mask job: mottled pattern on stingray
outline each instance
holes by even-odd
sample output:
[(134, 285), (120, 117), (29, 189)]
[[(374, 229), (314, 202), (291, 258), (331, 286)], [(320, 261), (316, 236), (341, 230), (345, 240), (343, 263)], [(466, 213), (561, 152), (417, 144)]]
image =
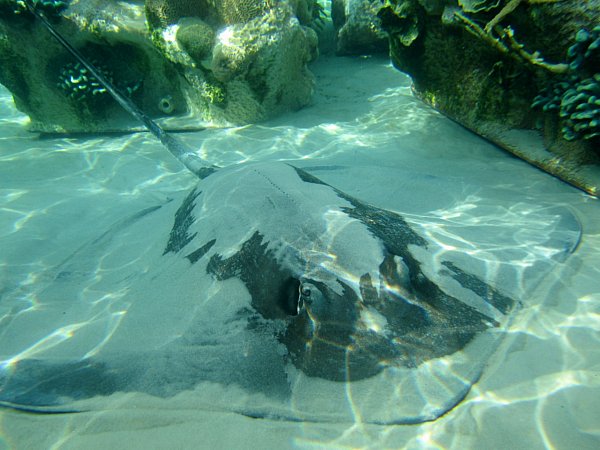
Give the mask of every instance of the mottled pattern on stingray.
[(200, 259), (201, 258), (208, 253), (208, 252), (217, 241), (216, 239), (212, 239), (209, 241), (201, 247), (194, 251), (185, 257), (193, 264), (196, 264)]
[(290, 271), (278, 263), (272, 253), (267, 248), (269, 242), (263, 242), (263, 236), (257, 231), (246, 241), (242, 245), (238, 252), (225, 260), (218, 253), (212, 256), (207, 267), (207, 272), (220, 280), (236, 277), (243, 281), (252, 298), (252, 305), (265, 319), (284, 319), (297, 313), (299, 281)]
[(482, 298), (485, 298), (488, 303), (501, 312), (505, 314), (509, 313), (515, 305), (515, 301), (511, 298), (503, 294), (492, 286), (484, 282), (479, 278), (462, 270), (453, 263), (449, 261), (445, 261), (441, 264), (451, 271), (451, 276), (462, 286), (474, 292)]
[(380, 267), (381, 280), (377, 290), (369, 274), (362, 275), (360, 282), (360, 296), (342, 281), (337, 280), (344, 288), (341, 296), (322, 283), (312, 281), (327, 302), (323, 305), (309, 304), (304, 312), (291, 320), (283, 341), (290, 352), (295, 365), (308, 375), (339, 381), (352, 381), (369, 377), (390, 366), (413, 368), (426, 361), (459, 351), (479, 333), (494, 325), (488, 317), (439, 290), (433, 291), (431, 281), (418, 276), (416, 281), (408, 287), (399, 285), (394, 255), (388, 254)]
[[(427, 241), (413, 230), (403, 218), (398, 214), (369, 205), (358, 200), (337, 189), (332, 187), (339, 197), (351, 203), (353, 208), (341, 207), (342, 211), (363, 223), (376, 238), (380, 239), (388, 253), (400, 257), (409, 270), (410, 284), (416, 294), (427, 300), (449, 316), (479, 318), (483, 328), (490, 326), (490, 318), (478, 312), (462, 302), (447, 295), (431, 280), (426, 277), (420, 267), (421, 263), (413, 256), (409, 249), (409, 245), (416, 245), (425, 248), (429, 247)], [(441, 263), (451, 271), (449, 275), (463, 287), (474, 292), (503, 313), (508, 313), (514, 306), (514, 300), (504, 295), (499, 291), (474, 275), (466, 273), (451, 262), (446, 261)], [(400, 285), (401, 280), (394, 279), (396, 273), (395, 262), (387, 256), (379, 269), (389, 286)], [(305, 182), (328, 185), (316, 177), (301, 169), (295, 168), (300, 178)], [(498, 324), (492, 321), (494, 326)]]
[(313, 175), (300, 168), (293, 166), (290, 165), (296, 172), (301, 180), (308, 183), (316, 184), (320, 184), (328, 186), (331, 186), (329, 185)]
[[(478, 333), (499, 325), (496, 320), (443, 291), (438, 284), (424, 273), (420, 262), (410, 250), (410, 246), (428, 247), (427, 241), (414, 231), (400, 215), (364, 203), (332, 187), (338, 196), (350, 203), (353, 207), (340, 207), (344, 213), (362, 223), (385, 249), (385, 256), (379, 267), (379, 281), (364, 273), (360, 278), (360, 297), (342, 281), (337, 281), (344, 286), (344, 295), (338, 295), (322, 283), (317, 286), (330, 305), (337, 304), (332, 314), (321, 308), (316, 312), (307, 306), (309, 313), (294, 319), (284, 339), (296, 365), (308, 374), (336, 380), (354, 380), (374, 375), (387, 366), (415, 367), (428, 360), (451, 354), (464, 348)], [(466, 273), (452, 263), (444, 262), (443, 266), (447, 268), (443, 275), (450, 277), (462, 287), (472, 292), (504, 314), (509, 313), (515, 302), (474, 275)], [(295, 168), (297, 174), (304, 182), (330, 186), (302, 169)], [(379, 325), (369, 324), (365, 317), (371, 317), (381, 321)]]
[[(414, 367), (421, 363), (430, 359), (447, 355), (462, 349), (477, 333), (497, 324), (493, 323), (490, 318), (457, 299), (447, 295), (421, 273), (414, 274), (409, 271), (408, 277), (410, 281), (408, 291), (405, 282), (401, 286), (396, 268), (395, 255), (388, 254), (380, 266), (380, 271), (385, 289), (380, 289), (378, 294), (369, 275), (361, 278), (361, 292), (364, 304), (376, 310), (386, 318), (390, 332), (387, 337), (393, 341), (399, 348), (400, 357), (399, 364), (409, 367)], [(402, 255), (403, 261), (410, 260), (409, 256)], [(419, 270), (418, 266), (413, 265), (413, 270)]]
[[(390, 211), (383, 210), (361, 202), (340, 192), (355, 208), (342, 208), (348, 215), (361, 221), (376, 237), (380, 239), (388, 252), (393, 255), (401, 257), (408, 270), (410, 286), (416, 297), (430, 305), (446, 317), (454, 317), (457, 321), (456, 325), (471, 325), (467, 328), (484, 329), (492, 325), (498, 325), (492, 318), (480, 313), (470, 306), (446, 294), (435, 281), (430, 279), (424, 274), (420, 263), (409, 249), (409, 244), (427, 248), (427, 241), (413, 231), (401, 216)], [(476, 294), (480, 295), (487, 303), (504, 305), (505, 311), (514, 305), (514, 300), (502, 295), (496, 290), (489, 286), (483, 289), (485, 283), (473, 275), (468, 275), (452, 264), (455, 272), (448, 274), (464, 288), (471, 290), (474, 285), (477, 289)], [(489, 294), (493, 294), (497, 299), (490, 301)]]
[[(375, 280), (370, 273), (354, 274), (360, 278), (358, 289), (351, 287), (351, 280), (340, 276), (329, 282), (307, 279), (305, 274), (296, 273), (275, 257), (263, 235), (257, 230), (229, 259), (215, 253), (208, 262), (207, 271), (220, 281), (235, 277), (241, 280), (249, 291), (252, 307), (266, 319), (283, 319), (287, 325), (286, 331), (278, 338), (285, 344), (294, 365), (308, 375), (338, 381), (358, 380), (372, 376), (389, 366), (413, 368), (426, 361), (459, 351), (479, 333), (498, 324), (492, 318), (445, 292), (422, 271), (421, 262), (412, 254), (410, 246), (427, 247), (427, 241), (415, 232), (401, 215), (363, 203), (331, 186), (303, 170), (292, 166), (302, 182), (330, 187), (340, 200), (340, 211), (364, 225), (372, 239), (377, 241), (385, 251), (381, 261), (372, 274), (379, 274)], [(505, 313), (515, 303), (472, 275), (466, 274), (453, 265), (447, 265), (447, 274), (464, 288), (471, 290), (485, 302), (493, 296), (492, 305), (500, 305)], [(317, 288), (303, 309), (298, 309), (300, 280)], [(298, 201), (292, 191), (282, 193), (291, 202)], [(272, 180), (267, 179), (274, 189), (281, 190)], [(337, 261), (343, 269), (344, 263), (341, 259)], [(310, 260), (300, 264), (310, 266)]]
[[(457, 225), (432, 215), (433, 225), (361, 202), (301, 169), (282, 163), (255, 163), (224, 168), (199, 183), (194, 192), (178, 194), (179, 199), (125, 218), (75, 253), (46, 277), (52, 282), (32, 291), (45, 307), (22, 310), (22, 291), (2, 300), (19, 313), (2, 322), (2, 348), (6, 362), (0, 373), (0, 406), (40, 412), (114, 409), (112, 394), (139, 392), (144, 403), (151, 397), (172, 398), (175, 405), (214, 409), (285, 420), (344, 421), (378, 424), (408, 424), (435, 420), (458, 404), (481, 375), (506, 330), (516, 299), (526, 299), (546, 274), (574, 248), (580, 237), (579, 222), (565, 211), (544, 208), (537, 214), (526, 213), (519, 222), (511, 216), (503, 234), (490, 236), (485, 223), (471, 231), (459, 230), (467, 245), (448, 250), (435, 225), (452, 234)], [(51, 337), (55, 345), (30, 352)], [(481, 242), (483, 253), (467, 251)], [(55, 340), (69, 330), (69, 340)], [(97, 277), (100, 260), (103, 277)], [(498, 230), (494, 214), (493, 231)]]
[[(316, 306), (315, 310), (309, 306), (298, 316), (291, 320), (281, 340), (286, 346), (290, 354), (291, 360), (295, 366), (307, 375), (334, 381), (356, 381), (374, 376), (386, 366), (386, 362), (400, 357), (398, 350), (386, 335), (374, 332), (363, 327), (360, 321), (361, 300), (351, 287), (340, 281), (343, 290), (341, 295), (329, 289), (325, 283), (314, 282), (312, 283), (329, 302), (324, 309)], [(316, 309), (322, 309), (318, 313)]]
[(17, 404), (23, 404), (31, 407), (57, 404), (57, 398), (85, 398), (100, 395), (110, 395), (122, 387), (121, 379), (108, 369), (105, 363), (88, 360), (56, 363), (42, 362), (35, 359), (24, 359), (15, 364), (12, 370), (16, 373), (21, 373), (25, 375), (10, 377), (0, 377), (0, 392), (11, 392), (10, 402)]
[(175, 214), (174, 224), (171, 230), (168, 241), (163, 254), (166, 254), (171, 252), (176, 253), (193, 240), (197, 233), (189, 234), (189, 229), (195, 219), (192, 213), (196, 205), (195, 202), (197, 198), (202, 192), (194, 188), (187, 196)]
[(187, 259), (193, 264), (194, 264), (204, 256), (212, 247), (216, 242), (216, 239), (212, 239), (205, 244), (200, 247), (196, 250), (186, 256)]

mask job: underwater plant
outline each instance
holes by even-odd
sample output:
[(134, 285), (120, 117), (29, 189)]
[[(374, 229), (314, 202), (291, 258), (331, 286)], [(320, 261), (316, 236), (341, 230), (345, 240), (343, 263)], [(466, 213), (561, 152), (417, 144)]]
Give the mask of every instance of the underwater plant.
[[(562, 63), (554, 64), (546, 62), (537, 51), (531, 53), (525, 49), (524, 45), (517, 41), (514, 30), (511, 26), (502, 27), (494, 24), (493, 29), (489, 29), (490, 24), (496, 20), (496, 17), (483, 28), (463, 13), (455, 8), (451, 8), (447, 13), (449, 17), (443, 15), (444, 20), (450, 24), (455, 19), (462, 23), (466, 30), (500, 52), (521, 63), (533, 66), (549, 72), (560, 74), (566, 73), (569, 69), (567, 65)], [(553, 0), (543, 0), (546, 1), (555, 1)]]
[(559, 115), (564, 121), (564, 125), (562, 129), (563, 137), (568, 140), (572, 140), (580, 138), (589, 139), (600, 137), (600, 72), (591, 78), (581, 80), (575, 85), (566, 90), (561, 100)]
[(483, 11), (489, 11), (496, 8), (500, 5), (500, 0), (458, 0), (459, 5), (463, 11), (471, 13), (475, 13)]
[(420, 32), (419, 16), (417, 12), (416, 4), (411, 0), (385, 0), (382, 7), (378, 11), (377, 15), (381, 21), (383, 29), (391, 36), (399, 40), (406, 47), (410, 46), (417, 38)]
[(311, 24), (307, 24), (317, 29), (321, 29), (325, 26), (327, 18), (327, 13), (324, 6), (319, 3), (317, 0), (312, 2), (311, 17)]
[(596, 72), (600, 71), (600, 24), (589, 32), (585, 29), (581, 29), (576, 35), (575, 42), (567, 51), (567, 56), (569, 60), (569, 67), (573, 70), (590, 70)]
[(570, 74), (560, 78), (541, 91), (533, 100), (532, 107), (541, 108), (544, 112), (557, 111), (562, 123), (561, 133), (565, 139), (570, 141), (578, 139), (595, 139), (600, 137), (600, 25), (595, 27), (590, 31), (583, 29), (579, 30), (575, 38), (575, 43), (567, 49), (567, 60)]

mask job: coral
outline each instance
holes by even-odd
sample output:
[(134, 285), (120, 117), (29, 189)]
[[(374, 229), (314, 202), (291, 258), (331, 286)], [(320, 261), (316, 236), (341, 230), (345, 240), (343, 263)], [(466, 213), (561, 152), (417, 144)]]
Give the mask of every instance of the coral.
[(380, 18), (382, 27), (390, 36), (396, 38), (405, 46), (410, 46), (417, 38), (419, 34), (419, 22), (417, 10), (417, 5), (411, 0), (385, 0), (383, 7), (378, 11), (377, 16)]
[(545, 112), (555, 110), (559, 110), (562, 98), (567, 90), (576, 83), (576, 77), (572, 76), (567, 79), (556, 82), (542, 89), (538, 95), (534, 99), (532, 103), (532, 108), (540, 108)]
[(263, 15), (274, 6), (274, 0), (209, 0), (209, 1), (218, 13), (219, 16), (223, 24), (230, 25), (240, 23), (245, 23), (255, 18)]
[(145, 0), (145, 9), (147, 21), (151, 30), (165, 28), (178, 22), (183, 17), (194, 17), (199, 18), (216, 27), (224, 25), (229, 25), (247, 22), (266, 13), (278, 3), (274, 0)]
[(439, 16), (447, 5), (449, 7), (448, 3), (452, 3), (452, 5), (456, 7), (456, 1), (452, 2), (448, 0), (417, 0), (422, 7), (428, 15)]
[(221, 104), (225, 102), (225, 94), (222, 87), (221, 87), (216, 84), (204, 83), (201, 90), (201, 94), (204, 99), (208, 102), (212, 104)]
[(17, 1), (9, 0), (0, 1), (0, 7), (5, 6), (5, 4), (9, 5), (12, 9), (12, 13), (19, 14), (28, 13), (29, 9), (28, 6), (43, 12), (47, 17), (52, 18), (59, 16), (61, 12), (68, 8), (70, 0), (15, 0)]
[(591, 78), (580, 80), (564, 92), (560, 105), (559, 116), (565, 121), (562, 130), (563, 136), (566, 140), (585, 139), (591, 139), (600, 137), (600, 74), (596, 74)]
[(553, 73), (560, 74), (567, 72), (568, 66), (564, 64), (552, 64), (545, 61), (537, 51), (532, 53), (526, 51), (523, 45), (518, 42), (514, 36), (514, 30), (509, 26), (503, 28), (498, 25), (494, 26), (493, 30), (498, 37), (483, 29), (460, 11), (453, 10), (452, 12), (455, 18), (462, 22), (467, 31), (479, 38), (500, 52), (518, 61)]
[(568, 50), (567, 55), (569, 62), (569, 67), (573, 70), (588, 70), (594, 73), (600, 72), (600, 24), (589, 32), (585, 29), (581, 29), (576, 35), (575, 42)]
[(485, 27), (485, 32), (490, 33), (496, 25), (497, 25), (507, 16), (517, 9), (521, 3), (537, 4), (546, 3), (555, 3), (563, 0), (509, 0), (505, 2), (502, 0), (458, 0), (458, 4), (464, 12), (473, 14), (480, 13), (484, 13), (498, 8), (502, 5), (501, 10), (489, 21)]
[(302, 25), (318, 28), (323, 26), (326, 15), (324, 7), (316, 0), (289, 0), (289, 3), (292, 7), (297, 18)]
[(463, 11), (471, 13), (475, 13), (483, 11), (489, 11), (492, 9), (497, 8), (500, 4), (501, 0), (458, 0), (458, 3), (461, 7)]
[(310, 26), (317, 29), (321, 28), (326, 24), (327, 14), (324, 6), (320, 4), (318, 0), (308, 1), (309, 5), (310, 17), (310, 21), (305, 23), (299, 18), (300, 23), (304, 25)]
[(553, 3), (559, 2), (563, 0), (509, 0), (506, 4), (496, 15), (485, 27), (485, 31), (489, 33), (493, 28), (497, 25), (507, 16), (517, 9), (518, 6), (525, 1), (530, 4)]
[(176, 35), (176, 40), (194, 61), (199, 62), (211, 55), (215, 39), (215, 33), (211, 26), (199, 18), (183, 18), (178, 23), (179, 26)]
[(49, 15), (58, 15), (62, 11), (68, 7), (69, 2), (61, 0), (33, 0), (32, 2), (35, 8), (42, 10), (45, 13)]
[(508, 0), (497, 14), (483, 27), (464, 13), (479, 13), (486, 12), (499, 7), (504, 3), (500, 0), (459, 0), (458, 2), (462, 9), (458, 10), (450, 6), (445, 9), (442, 15), (442, 22), (447, 25), (454, 25), (456, 21), (452, 17), (462, 23), (466, 30), (490, 45), (497, 50), (520, 62), (555, 73), (565, 73), (568, 68), (563, 64), (552, 64), (545, 61), (538, 52), (528, 52), (524, 47), (515, 37), (514, 29), (510, 25), (503, 27), (499, 25), (502, 20), (516, 9), (523, 2), (532, 4), (555, 3), (562, 0)]
[(145, 8), (146, 18), (150, 29), (164, 28), (178, 22), (181, 17), (203, 17), (205, 10), (206, 12), (207, 5), (205, 0), (145, 0)]
[(541, 91), (534, 99), (532, 107), (542, 108), (543, 112), (557, 111), (562, 123), (561, 131), (564, 138), (569, 141), (579, 139), (597, 139), (600, 135), (600, 26), (596, 26), (590, 31), (582, 29), (576, 34), (575, 43), (567, 50), (567, 60), (570, 71), (569, 75), (560, 78)]
[[(111, 98), (109, 94), (106, 90), (100, 83), (84, 66), (78, 63), (69, 63), (63, 67), (60, 73), (59, 81), (57, 85), (69, 98), (77, 102), (82, 102), (88, 104), (100, 104)], [(117, 87), (126, 95), (130, 96), (140, 88), (141, 83), (137, 82), (129, 85), (117, 83)], [(106, 68), (94, 61), (92, 64), (114, 85), (112, 73)]]
[(562, 126), (561, 131), (564, 138), (569, 141), (577, 139), (591, 139), (600, 137), (600, 74), (595, 74), (592, 78), (581, 79), (575, 74), (554, 83), (541, 91), (539, 95), (535, 97), (531, 107), (542, 108), (543, 112), (556, 111), (562, 120)]
[[(65, 65), (61, 71), (59, 81), (57, 85), (69, 98), (78, 101), (83, 101), (89, 98), (94, 99), (100, 98), (107, 93), (106, 89), (99, 82), (84, 66), (78, 62)], [(112, 80), (106, 68), (100, 66), (95, 61), (94, 64), (102, 74), (112, 81)]]

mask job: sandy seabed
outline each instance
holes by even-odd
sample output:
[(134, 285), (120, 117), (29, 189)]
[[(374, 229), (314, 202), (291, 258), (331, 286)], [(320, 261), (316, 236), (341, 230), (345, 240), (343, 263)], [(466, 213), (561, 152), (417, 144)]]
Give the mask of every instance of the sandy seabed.
[[(466, 399), (438, 421), (416, 425), (377, 426), (360, 423), (303, 423), (254, 419), (233, 413), (180, 408), (173, 402), (129, 403), (127, 394), (109, 410), (71, 414), (37, 415), (6, 410), (0, 411), (0, 447), (29, 449), (82, 448), (326, 448), (591, 449), (600, 448), (600, 208), (597, 200), (514, 158), (420, 103), (410, 94), (410, 80), (390, 66), (385, 58), (323, 58), (311, 67), (318, 81), (313, 105), (260, 125), (178, 135), (189, 145), (200, 150), (203, 157), (220, 166), (247, 161), (292, 160), (315, 166), (340, 167), (340, 171), (324, 172), (323, 179), (346, 192), (381, 207), (416, 215), (439, 209), (455, 214), (472, 204), (550, 204), (569, 210), (579, 220), (583, 235), (577, 250), (563, 263), (559, 263), (516, 314), (503, 341)], [(44, 271), (56, 265), (122, 215), (191, 188), (197, 181), (148, 134), (108, 137), (40, 139), (26, 130), (27, 119), (14, 109), (9, 93), (3, 89), (0, 94), (0, 292), (34, 284)]]

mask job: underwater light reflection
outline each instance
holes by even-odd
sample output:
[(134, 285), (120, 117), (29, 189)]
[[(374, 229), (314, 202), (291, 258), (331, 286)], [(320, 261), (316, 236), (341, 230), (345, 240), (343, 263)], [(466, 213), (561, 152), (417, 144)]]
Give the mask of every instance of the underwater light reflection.
[(29, 190), (23, 189), (0, 189), (0, 202), (7, 204), (20, 199), (23, 196), (29, 193)]
[[(0, 124), (4, 127), (11, 127), (18, 131), (25, 129), (30, 123), (29, 117), (23, 114), (18, 113), (11, 117), (7, 117), (0, 120)], [(14, 103), (11, 96), (4, 97), (3, 95), (0, 99), (0, 105), (2, 105), (3, 111), (14, 111)], [(13, 141), (14, 137), (9, 136), (0, 138), (0, 141), (7, 140)], [(6, 99), (8, 101), (1, 101)]]
[(121, 310), (112, 313), (107, 317), (106, 332), (103, 338), (90, 350), (86, 354), (85, 353), (81, 359), (85, 359), (95, 355), (108, 343), (118, 328), (121, 322), (127, 313), (127, 309)]
[(159, 185), (171, 177), (168, 172), (162, 172), (153, 177), (149, 178), (145, 181), (140, 182), (134, 185), (128, 190), (124, 190), (117, 193), (118, 196), (123, 197), (141, 197), (147, 192), (149, 188)]
[[(278, 139), (268, 139), (259, 126), (222, 130), (224, 147), (229, 137), (235, 137), (239, 145), (228, 145), (222, 155), (213, 155), (210, 143), (202, 144), (199, 150), (204, 158), (217, 162), (218, 157), (227, 162), (230, 158), (251, 161), (278, 154), (289, 153), (283, 157), (307, 159), (340, 154), (341, 150), (335, 147), (341, 143), (348, 147), (348, 135), (357, 139), (357, 147), (372, 145), (375, 152), (377, 146), (407, 133), (410, 127), (420, 130), (417, 124), (421, 123), (426, 132), (426, 109), (408, 105), (399, 113), (390, 106), (388, 111), (380, 109), (361, 116), (356, 121), (337, 124), (320, 124), (310, 128), (291, 130), (281, 127)], [(536, 216), (524, 218), (537, 211), (535, 207), (521, 211), (518, 203), (502, 211), (501, 218), (494, 218), (500, 207), (481, 204), (481, 197), (468, 197), (450, 210), (438, 210), (419, 217), (415, 216), (415, 223), (427, 231), (429, 237), (440, 246), (439, 257), (445, 252), (462, 251), (471, 255), (476, 255), (489, 263), (498, 263), (490, 252), (506, 250), (515, 250), (513, 259), (504, 263), (514, 265), (519, 272), (530, 266), (540, 254), (549, 259), (553, 252), (531, 243), (530, 229), (522, 229), (515, 235), (514, 244), (503, 246), (494, 245), (491, 241), (473, 242), (459, 235), (461, 229), (483, 224), (487, 226), (490, 234), (494, 234), (496, 226), (508, 222), (528, 224), (535, 230)], [(538, 327), (547, 327), (547, 333), (562, 339), (564, 352), (579, 355), (576, 344), (569, 342), (568, 332), (579, 326), (599, 328), (600, 316), (590, 306), (600, 300), (594, 293), (580, 298), (575, 317), (556, 313), (545, 322), (538, 318)], [(355, 448), (357, 440), (362, 438), (363, 448), (373, 447), (372, 439), (378, 434), (383, 437), (392, 431), (363, 427), (361, 412), (355, 405), (353, 386), (345, 385), (348, 400), (353, 409), (355, 421), (337, 437), (329, 441), (330, 445)], [(83, 172), (99, 169), (106, 161), (92, 155), (110, 148), (109, 153), (118, 152), (118, 147), (103, 143), (94, 149), (96, 142), (86, 143), (84, 151), (87, 167)], [(116, 304), (118, 311), (109, 313), (107, 332), (96, 348), (89, 351), (86, 356), (92, 355), (107, 342), (127, 312), (127, 306)], [(445, 427), (434, 428), (431, 423), (419, 427), (420, 432), (410, 444), (420, 448), (424, 445), (437, 448), (435, 441), (436, 431)], [(143, 194), (145, 189), (158, 185), (172, 176), (169, 172), (130, 187), (118, 195), (126, 197)], [(98, 307), (115, 302), (118, 298), (108, 295), (95, 299), (92, 284), (100, 280), (106, 270), (98, 269), (97, 276), (91, 279), (90, 286), (84, 290), (84, 297), (92, 295), (90, 302)], [(377, 108), (386, 101), (397, 101), (396, 96), (403, 91), (408, 96), (408, 87), (396, 90), (388, 90), (369, 99)], [(553, 387), (560, 386), (566, 388), (579, 380), (574, 372), (557, 372)], [(492, 395), (480, 398), (482, 404), (499, 407), (510, 404), (510, 396), (498, 395), (492, 390)], [(126, 165), (126, 158), (131, 155), (119, 155), (120, 161), (114, 164), (109, 172), (99, 185), (106, 182)], [(295, 438), (296, 442), (321, 448), (325, 444), (321, 433), (315, 440)], [(140, 154), (160, 158), (151, 145), (144, 145), (142, 153), (135, 149), (134, 157)], [(442, 359), (430, 372), (452, 371), (451, 364)], [(256, 144), (244, 145), (248, 141), (264, 141), (265, 148), (255, 153), (245, 150)], [(401, 114), (400, 119), (393, 123), (375, 124), (388, 115)], [(173, 162), (156, 162), (159, 170), (172, 170)], [(543, 392), (539, 392), (533, 398), (543, 410)], [(536, 254), (520, 258), (520, 249), (531, 250)], [(39, 283), (38, 275), (30, 274), (29, 284)], [(35, 310), (37, 298), (33, 294), (28, 300)], [(318, 146), (319, 141), (323, 141), (323, 135), (329, 136), (328, 144)], [(535, 328), (522, 327), (527, 333), (535, 335)], [(96, 185), (89, 193), (105, 192)], [(331, 236), (340, 231), (332, 223)], [(61, 153), (75, 153), (73, 146)], [(366, 128), (376, 126), (376, 132), (370, 129), (367, 135)], [(334, 255), (323, 254), (326, 259), (332, 259)], [(57, 328), (58, 338), (70, 339), (61, 335)], [(435, 223), (436, 218), (448, 223)], [(99, 267), (107, 265), (103, 258)], [(198, 140), (206, 136), (199, 132)], [(494, 398), (499, 403), (492, 405)], [(83, 188), (80, 192), (89, 192)], [(401, 393), (399, 385), (396, 390)]]
[[(105, 344), (109, 342), (127, 312), (127, 305), (123, 305), (126, 309), (120, 309), (114, 312), (109, 311), (112, 304), (123, 297), (124, 292), (119, 293), (107, 294), (96, 302), (90, 302), (90, 304), (96, 304), (108, 301), (104, 308), (85, 321), (71, 323), (55, 329), (34, 343), (19, 352), (10, 358), (0, 361), (0, 369), (6, 369), (16, 364), (21, 360), (30, 359), (51, 349), (70, 339), (74, 338), (78, 332), (82, 332), (87, 328), (104, 323), (105, 332), (103, 336), (98, 336), (97, 342), (83, 355), (82, 359), (95, 354), (101, 350)], [(19, 313), (27, 312), (26, 310)]]
[(75, 332), (86, 325), (90, 321), (84, 321), (86, 322), (74, 323), (59, 328), (9, 359), (0, 361), (0, 368), (4, 369), (9, 368), (23, 359), (27, 359), (58, 345), (74, 336)]
[(325, 124), (319, 125), (320, 128), (326, 132), (331, 135), (338, 135), (343, 133), (343, 129), (338, 125), (334, 123), (329, 123)]
[(28, 222), (39, 214), (37, 211), (22, 211), (10, 208), (3, 207), (0, 210), (2, 213), (6, 213), (20, 217), (13, 221), (10, 233), (14, 233), (20, 231)]
[[(10, 309), (0, 317), (0, 322), (8, 322), (14, 318), (37, 310), (42, 308), (39, 306), (42, 304), (40, 300), (38, 300), (37, 295), (32, 293), (27, 293), (17, 297), (18, 299), (19, 307)], [(35, 284), (35, 281), (30, 281), (35, 279), (39, 276), (32, 274), (28, 274), (28, 279), (23, 282), (26, 283)], [(24, 302), (23, 306), (19, 305)]]
[[(389, 88), (383, 93), (364, 99), (369, 109), (357, 108), (348, 120), (332, 123), (330, 117), (325, 115), (305, 116), (298, 122), (295, 114), (291, 113), (274, 123), (262, 125), (249, 125), (227, 128), (210, 128), (195, 135), (189, 135), (184, 138), (192, 148), (197, 148), (201, 157), (221, 166), (242, 162), (260, 160), (275, 156), (282, 160), (294, 159), (331, 158), (343, 154), (348, 155), (348, 145), (354, 146), (358, 149), (370, 148), (377, 151), (402, 137), (425, 130), (432, 119), (441, 118), (440, 114), (415, 102), (408, 87)], [(395, 117), (395, 121), (390, 121), (388, 117)], [(280, 124), (287, 117), (285, 124)], [(253, 149), (251, 154), (246, 149)]]

